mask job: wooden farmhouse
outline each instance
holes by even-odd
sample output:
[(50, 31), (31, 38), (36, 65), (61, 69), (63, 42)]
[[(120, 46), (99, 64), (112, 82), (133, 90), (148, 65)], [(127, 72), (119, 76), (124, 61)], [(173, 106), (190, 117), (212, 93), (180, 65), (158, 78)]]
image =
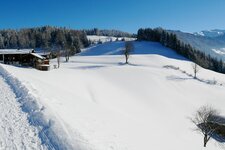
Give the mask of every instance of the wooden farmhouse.
[(40, 70), (46, 70), (46, 71), (50, 69), (49, 61), (50, 60), (37, 53), (32, 49), (0, 49), (0, 62), (5, 64), (9, 64), (19, 66), (28, 66), (33, 67)]

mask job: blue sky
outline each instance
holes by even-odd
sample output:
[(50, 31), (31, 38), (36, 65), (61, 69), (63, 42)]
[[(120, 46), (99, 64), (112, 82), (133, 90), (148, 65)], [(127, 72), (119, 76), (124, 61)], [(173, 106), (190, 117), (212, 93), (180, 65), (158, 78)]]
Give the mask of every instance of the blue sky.
[(0, 29), (12, 28), (17, 29), (19, 28), (49, 25), (67, 27), (77, 29), (92, 28), (96, 27), (102, 29), (117, 29), (129, 32), (136, 33), (137, 30), (142, 27), (162, 27), (168, 29), (183, 30), (181, 31), (192, 32), (208, 29), (225, 29), (225, 0), (0, 0)]

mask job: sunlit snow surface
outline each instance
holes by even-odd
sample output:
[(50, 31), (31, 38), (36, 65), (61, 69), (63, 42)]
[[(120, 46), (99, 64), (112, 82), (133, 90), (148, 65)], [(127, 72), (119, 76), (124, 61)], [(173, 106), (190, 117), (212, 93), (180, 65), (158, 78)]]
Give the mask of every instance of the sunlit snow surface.
[[(69, 141), (75, 150), (83, 149), (92, 150), (167, 150), (198, 150), (202, 149), (213, 150), (220, 149), (212, 139), (208, 144), (207, 148), (203, 148), (203, 139), (201, 135), (193, 131), (194, 126), (188, 118), (201, 106), (206, 104), (211, 105), (220, 110), (222, 114), (225, 114), (224, 105), (225, 107), (225, 76), (202, 68), (197, 75), (202, 80), (194, 80), (191, 76), (193, 73), (191, 62), (178, 55), (173, 51), (164, 47), (157, 43), (145, 42), (134, 42), (135, 49), (129, 60), (129, 65), (124, 64), (125, 59), (121, 52), (124, 46), (124, 42), (112, 42), (101, 45), (94, 46), (85, 50), (79, 55), (70, 58), (68, 63), (64, 62), (64, 57), (61, 58), (62, 63), (59, 69), (53, 69), (47, 72), (44, 72), (29, 68), (20, 68), (6, 65), (2, 65), (9, 73), (18, 78), (21, 83), (27, 87), (29, 91), (37, 100), (46, 112), (43, 112), (46, 117), (52, 116), (54, 122), (58, 129), (63, 130), (63, 134), (58, 134)], [(165, 68), (166, 65), (171, 65), (179, 68), (179, 70)], [(209, 84), (208, 80), (217, 80), (217, 85)], [(51, 65), (56, 64), (56, 60), (52, 60)]]

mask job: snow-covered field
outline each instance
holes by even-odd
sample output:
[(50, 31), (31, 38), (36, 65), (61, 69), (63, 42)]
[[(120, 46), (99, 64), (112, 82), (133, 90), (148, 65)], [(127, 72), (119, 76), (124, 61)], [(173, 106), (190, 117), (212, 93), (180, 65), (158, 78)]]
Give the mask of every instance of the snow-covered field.
[[(72, 57), (68, 63), (62, 62), (60, 68), (45, 72), (40, 71), (30, 68), (21, 68), (5, 65), (1, 65), (11, 75), (17, 78), (21, 84), (27, 88), (28, 92), (35, 98), (41, 109), (36, 111), (42, 114), (48, 123), (48, 128), (52, 130), (51, 135), (48, 131), (46, 135), (50, 141), (55, 138), (70, 143), (70, 146), (77, 150), (134, 150), (198, 150), (202, 149), (213, 150), (220, 149), (212, 139), (208, 144), (207, 148), (203, 148), (203, 139), (201, 135), (193, 131), (194, 126), (188, 118), (200, 107), (207, 104), (212, 106), (220, 110), (221, 114), (225, 115), (224, 105), (225, 107), (225, 76), (205, 69), (201, 69), (198, 76), (202, 81), (196, 80), (186, 74), (193, 74), (191, 62), (178, 55), (171, 50), (164, 47), (157, 43), (145, 42), (134, 42), (135, 48), (134, 55), (130, 56), (130, 65), (124, 65), (124, 57), (120, 54), (124, 44), (123, 42), (112, 42), (86, 49), (80, 55)], [(165, 68), (166, 65), (171, 65), (179, 68), (180, 70)], [(209, 84), (207, 80), (217, 80), (217, 85)], [(58, 148), (58, 144), (53, 144), (53, 147)], [(65, 145), (60, 148), (68, 149)], [(56, 63), (53, 59), (52, 64)], [(64, 145), (62, 141), (60, 145)]]

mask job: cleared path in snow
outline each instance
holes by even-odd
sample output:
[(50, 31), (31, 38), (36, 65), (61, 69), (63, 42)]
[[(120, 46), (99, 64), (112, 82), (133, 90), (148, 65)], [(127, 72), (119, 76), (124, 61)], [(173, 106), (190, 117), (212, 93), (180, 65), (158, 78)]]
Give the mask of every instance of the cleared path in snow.
[(0, 77), (0, 149), (45, 149), (41, 144), (41, 142), (38, 136), (38, 132), (37, 131), (34, 127), (30, 125), (27, 119), (27, 115), (21, 109), (20, 104), (16, 101), (16, 96), (5, 81), (1, 75)]

